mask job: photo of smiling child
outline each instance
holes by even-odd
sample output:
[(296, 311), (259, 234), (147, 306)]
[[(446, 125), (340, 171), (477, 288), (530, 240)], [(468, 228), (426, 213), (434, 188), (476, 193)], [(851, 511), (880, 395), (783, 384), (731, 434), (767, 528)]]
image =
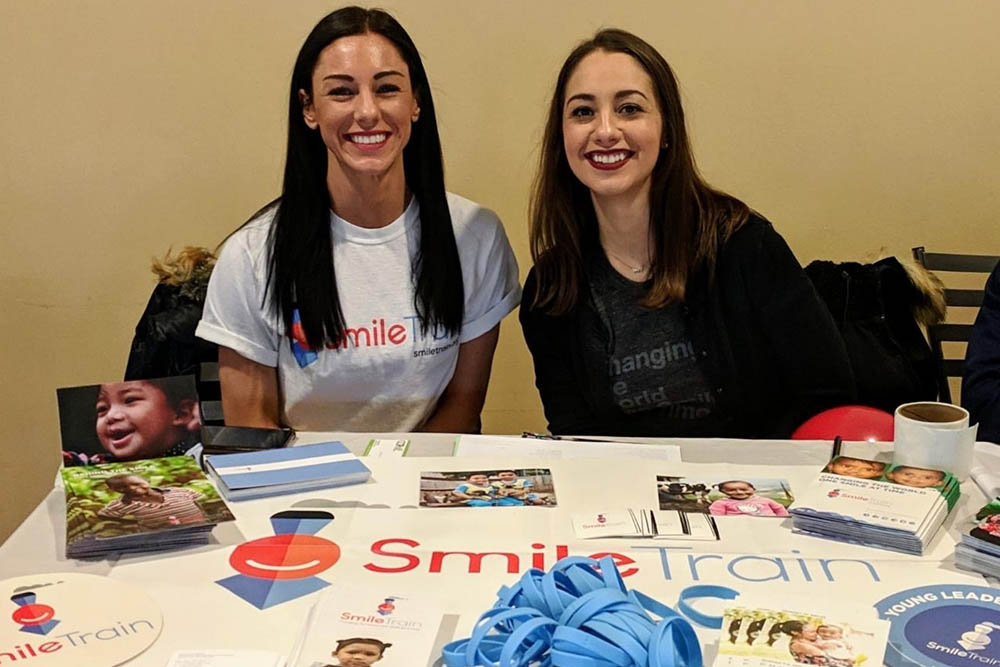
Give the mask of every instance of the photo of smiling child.
[(891, 467), (885, 474), (886, 480), (898, 484), (915, 488), (930, 488), (943, 486), (948, 475), (944, 471), (901, 465)]
[(838, 456), (827, 464), (823, 471), (833, 474), (863, 479), (881, 479), (887, 464), (882, 462), (846, 456)]
[(205, 497), (200, 493), (190, 488), (176, 487), (154, 487), (139, 474), (121, 474), (107, 478), (105, 482), (109, 490), (122, 494), (97, 512), (99, 516), (124, 520), (133, 520), (146, 530), (155, 530), (166, 527), (206, 523), (206, 516), (197, 502)]
[(727, 629), (719, 643), (718, 657), (713, 664), (733, 666), (764, 665), (824, 665), (828, 667), (856, 667), (863, 664), (871, 664), (873, 656), (883, 656), (889, 628), (887, 621), (859, 619), (853, 622), (831, 619), (822, 614), (805, 613), (792, 610), (732, 607), (723, 611), (723, 627)]
[(196, 455), (199, 449), (201, 421), (197, 393), (192, 375), (175, 377), (107, 383), (82, 387), (59, 389), (57, 393), (63, 445), (63, 466), (98, 464), (186, 454)]
[(366, 637), (353, 637), (351, 638), (337, 640), (336, 645), (331, 654), (334, 659), (333, 663), (316, 661), (309, 667), (368, 667), (381, 661), (392, 644), (384, 642), (378, 639)]
[(793, 502), (793, 497), (787, 480), (770, 478), (733, 478), (715, 479), (675, 477), (659, 475), (657, 479), (657, 492), (660, 510), (704, 513), (714, 516), (739, 515), (769, 517), (789, 517), (787, 509)]
[(501, 507), (556, 506), (556, 497), (550, 469), (545, 468), (513, 469), (444, 472), (425, 472), (421, 474), (420, 489), (420, 505), (424, 507)]
[(716, 516), (725, 515), (744, 515), (778, 517), (785, 517), (790, 516), (785, 506), (769, 498), (757, 494), (756, 487), (752, 482), (744, 480), (727, 480), (716, 484), (717, 489), (727, 497), (713, 501), (709, 508), (709, 513)]

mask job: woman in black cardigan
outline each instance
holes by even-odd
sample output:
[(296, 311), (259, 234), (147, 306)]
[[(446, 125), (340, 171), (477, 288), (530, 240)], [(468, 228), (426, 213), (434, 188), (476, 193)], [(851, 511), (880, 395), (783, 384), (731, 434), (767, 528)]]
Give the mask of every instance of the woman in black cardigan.
[(627, 32), (607, 28), (577, 47), (562, 66), (550, 107), (532, 201), (531, 248), (535, 263), (524, 288), (520, 320), (535, 363), (536, 381), (552, 433), (663, 436), (787, 437), (798, 424), (823, 409), (850, 402), (855, 391), (848, 359), (835, 324), (784, 241), (769, 223), (741, 202), (707, 185), (696, 172), (674, 75), (661, 55), (646, 42)]

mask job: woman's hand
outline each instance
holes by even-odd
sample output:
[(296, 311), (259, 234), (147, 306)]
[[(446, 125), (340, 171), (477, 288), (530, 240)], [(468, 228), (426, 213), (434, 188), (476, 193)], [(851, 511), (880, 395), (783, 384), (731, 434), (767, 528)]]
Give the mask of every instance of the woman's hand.
[(224, 346), (219, 346), (219, 376), (221, 387), (224, 419), (227, 426), (240, 426), (274, 428), (280, 428), (277, 369), (251, 360)]
[(419, 430), (429, 432), (462, 433), (478, 433), (481, 429), (480, 415), (484, 404), (495, 350), (499, 336), (499, 323), (494, 328), (479, 337), (461, 344), (454, 374), (431, 415)]

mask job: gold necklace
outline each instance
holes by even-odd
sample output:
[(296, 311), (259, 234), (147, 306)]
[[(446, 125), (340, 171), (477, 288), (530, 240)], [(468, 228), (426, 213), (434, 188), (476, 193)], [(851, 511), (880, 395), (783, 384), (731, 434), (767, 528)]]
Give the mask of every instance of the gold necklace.
[(631, 270), (633, 274), (640, 274), (648, 271), (649, 265), (647, 264), (635, 265), (625, 259), (613, 251), (605, 245), (604, 247), (605, 251), (625, 266)]

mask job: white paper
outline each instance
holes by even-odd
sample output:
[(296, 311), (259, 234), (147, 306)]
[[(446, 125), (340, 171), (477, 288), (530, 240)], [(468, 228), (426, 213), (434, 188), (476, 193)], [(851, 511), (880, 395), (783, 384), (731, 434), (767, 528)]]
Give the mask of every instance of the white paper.
[(456, 440), (455, 457), (511, 457), (561, 459), (570, 457), (575, 458), (652, 459), (663, 461), (681, 462), (680, 446), (665, 444), (644, 444), (609, 441), (596, 442), (575, 440), (552, 440), (511, 436), (490, 436), (462, 435)]
[(974, 465), (970, 472), (970, 477), (989, 500), (1000, 496), (1000, 445), (986, 442), (977, 442), (975, 448)]
[(166, 667), (281, 667), (284, 663), (284, 656), (274, 652), (250, 650), (184, 650), (173, 653)]

